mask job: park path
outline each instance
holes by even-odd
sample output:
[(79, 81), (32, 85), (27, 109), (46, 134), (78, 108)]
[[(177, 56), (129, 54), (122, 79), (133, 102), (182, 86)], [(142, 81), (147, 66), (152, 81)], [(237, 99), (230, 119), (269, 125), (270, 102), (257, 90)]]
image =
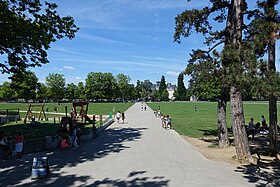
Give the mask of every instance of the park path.
[(204, 157), (192, 146), (173, 130), (166, 130), (161, 127), (160, 123), (160, 119), (155, 117), (152, 110), (148, 107), (146, 111), (141, 111), (141, 104), (137, 103), (126, 111), (126, 119), (124, 124), (119, 124), (115, 122), (108, 128), (97, 138), (89, 142), (83, 142), (79, 148), (66, 150), (57, 150), (54, 152), (47, 153), (49, 160), (51, 168), (51, 175), (45, 179), (39, 180), (30, 180), (31, 161), (33, 156), (44, 156), (46, 153), (40, 153), (29, 155), (25, 155), (23, 160), (16, 161), (12, 164), (6, 163), (6, 168), (1, 165), (0, 176), (0, 186), (42, 186), (46, 185), (55, 186), (139, 186), (169, 186), (173, 187), (224, 186), (240, 187), (251, 186), (255, 186), (257, 183), (250, 183), (241, 169), (235, 166), (230, 165), (208, 160)]

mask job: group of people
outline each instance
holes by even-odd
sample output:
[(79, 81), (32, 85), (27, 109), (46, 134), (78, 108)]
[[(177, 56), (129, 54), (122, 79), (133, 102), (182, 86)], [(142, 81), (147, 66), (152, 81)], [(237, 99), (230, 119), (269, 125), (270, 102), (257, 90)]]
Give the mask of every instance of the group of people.
[(61, 134), (62, 132), (62, 139), (60, 145), (61, 148), (64, 149), (71, 147), (75, 148), (79, 147), (80, 143), (81, 129), (76, 125), (78, 124), (73, 123), (73, 121), (69, 118), (64, 118), (66, 119), (62, 120), (62, 127), (60, 131)]
[(22, 156), (23, 149), (24, 137), (22, 133), (20, 132), (18, 132), (16, 136), (14, 138), (10, 144), (9, 135), (9, 133), (5, 131), (2, 131), (1, 134), (0, 144), (0, 148), (4, 151), (4, 158), (5, 160), (14, 155), (12, 154), (15, 153), (16, 158), (21, 158)]
[(141, 110), (144, 111), (142, 110), (146, 111), (147, 110), (147, 106), (148, 105), (144, 104), (143, 100), (141, 103)]
[(252, 136), (253, 139), (256, 133), (266, 134), (269, 134), (269, 129), (264, 116), (262, 114), (261, 118), (261, 122), (262, 123), (258, 122), (255, 124), (254, 125), (254, 120), (255, 119), (251, 118), (249, 123), (246, 127), (247, 136), (253, 135)]
[(124, 124), (125, 118), (125, 114), (123, 111), (122, 114), (119, 110), (116, 114), (116, 118), (118, 123), (120, 123), (120, 119), (122, 119), (122, 123)]
[(172, 128), (171, 117), (168, 115), (161, 115), (161, 119), (162, 127), (166, 129), (172, 129), (173, 127)]

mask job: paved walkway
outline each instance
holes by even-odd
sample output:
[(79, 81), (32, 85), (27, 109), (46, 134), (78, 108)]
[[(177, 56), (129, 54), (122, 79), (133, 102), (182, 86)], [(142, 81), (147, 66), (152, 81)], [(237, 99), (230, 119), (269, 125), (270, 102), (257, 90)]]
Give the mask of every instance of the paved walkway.
[(40, 153), (29, 155), (25, 155), (23, 160), (12, 160), (4, 162), (0, 162), (0, 186), (42, 186), (46, 185), (55, 186), (139, 186), (169, 186), (173, 187), (198, 186), (215, 186), (219, 187), (230, 186), (234, 187), (255, 186), (257, 183), (250, 183), (248, 178), (239, 168), (229, 165), (207, 160), (194, 148), (173, 130), (166, 130), (161, 127), (159, 118), (155, 118), (151, 109), (147, 107), (147, 111), (141, 111), (140, 103), (135, 103), (126, 113), (127, 118), (125, 124), (114, 123), (96, 139), (89, 142), (83, 142), (79, 149), (59, 150), (47, 154), (49, 158), (51, 169), (51, 175), (45, 179), (35, 180), (30, 180), (31, 163), (33, 156), (39, 156), (46, 155), (46, 153)]

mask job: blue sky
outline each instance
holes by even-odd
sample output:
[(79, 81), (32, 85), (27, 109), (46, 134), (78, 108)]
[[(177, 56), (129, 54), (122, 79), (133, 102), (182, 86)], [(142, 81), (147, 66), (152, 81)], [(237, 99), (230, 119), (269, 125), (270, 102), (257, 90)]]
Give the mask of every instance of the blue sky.
[[(131, 77), (131, 83), (135, 83), (138, 80), (144, 80), (148, 79), (154, 83), (159, 80), (163, 74), (168, 82), (176, 84), (178, 74), (185, 69), (191, 49), (195, 49), (205, 47), (202, 43), (202, 39), (197, 35), (193, 35), (189, 38), (185, 38), (181, 44), (173, 42), (173, 37), (176, 15), (187, 9), (196, 8), (201, 8), (208, 5), (209, 0), (196, 0), (189, 3), (185, 0), (78, 0), (52, 0), (59, 5), (58, 12), (63, 16), (70, 15), (74, 17), (76, 24), (80, 29), (73, 40), (63, 39), (56, 42), (48, 52), (49, 64), (36, 68), (30, 70), (35, 72), (41, 83), (44, 82), (46, 76), (50, 73), (59, 73), (64, 75), (66, 79), (66, 83), (77, 83), (86, 79), (88, 72), (110, 72), (114, 75), (122, 73)], [(1, 75), (0, 84), (7, 80), (7, 75)], [(185, 83), (188, 79), (186, 76)]]

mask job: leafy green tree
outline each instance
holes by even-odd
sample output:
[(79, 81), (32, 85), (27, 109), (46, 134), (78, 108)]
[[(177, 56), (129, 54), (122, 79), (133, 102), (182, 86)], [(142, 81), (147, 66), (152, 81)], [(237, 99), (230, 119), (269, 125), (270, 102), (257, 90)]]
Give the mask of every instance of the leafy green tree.
[(37, 95), (36, 94), (38, 86), (38, 79), (35, 74), (35, 73), (30, 71), (26, 71), (21, 73), (21, 76), (16, 76), (16, 74), (13, 74), (11, 77), (11, 86), (13, 90), (17, 93), (17, 97), (23, 99), (27, 102), (27, 100), (32, 99), (36, 99)]
[(159, 91), (155, 89), (152, 93), (152, 100), (156, 101), (160, 101), (160, 96)]
[(67, 84), (65, 93), (65, 97), (68, 99), (75, 99), (79, 98), (78, 95), (78, 86), (77, 86), (73, 83), (69, 83), (71, 84)]
[(16, 98), (14, 97), (16, 96), (14, 91), (11, 87), (10, 83), (6, 81), (3, 83), (1, 90), (3, 95), (4, 96), (2, 96), (4, 100), (8, 100)]
[(110, 73), (92, 72), (87, 75), (85, 89), (86, 97), (92, 99), (108, 99), (110, 100), (115, 98), (118, 91), (115, 90), (119, 89), (117, 87), (117, 85), (115, 77)]
[(65, 92), (65, 84), (66, 84), (65, 80), (64, 75), (56, 73), (50, 73), (46, 78), (45, 82), (48, 89), (47, 92), (48, 97), (52, 99), (57, 100), (57, 101), (64, 98)]
[(78, 86), (77, 91), (77, 98), (84, 99), (86, 98), (85, 93), (85, 87), (83, 82), (79, 82), (77, 88)]
[(141, 81), (137, 80), (136, 89), (136, 90), (138, 94), (138, 98), (143, 98), (141, 99), (146, 100), (150, 99), (150, 98), (152, 94), (152, 86), (153, 84), (149, 81), (151, 80), (147, 80)]
[(142, 89), (142, 84), (140, 80), (137, 80), (135, 88), (136, 92), (137, 99), (139, 99), (141, 97)]
[(118, 95), (123, 99), (121, 100), (125, 100), (129, 97), (130, 93), (130, 88), (131, 88), (129, 83), (130, 83), (131, 78), (129, 76), (122, 74), (118, 74), (116, 77), (116, 79), (117, 85), (119, 89), (119, 93)]
[(184, 75), (185, 74), (181, 73), (178, 75), (178, 79), (176, 80), (178, 80), (177, 84), (178, 86), (176, 91), (174, 95), (175, 95), (176, 99), (177, 100), (181, 101), (185, 101), (186, 99), (186, 88), (184, 84)]
[(2, 73), (9, 73), (16, 74), (26, 70), (29, 67), (33, 67), (40, 66), (49, 62), (47, 58), (47, 51), (52, 43), (64, 37), (71, 39), (75, 37), (75, 33), (79, 30), (74, 23), (74, 19), (70, 16), (60, 17), (57, 11), (57, 4), (44, 1), (44, 5), (41, 4), (41, 1), (37, 0), (30, 1), (22, 0), (17, 1), (13, 0), (1, 0), (0, 5), (0, 49), (1, 59), (6, 59), (0, 63), (0, 69)]
[(212, 62), (201, 62), (201, 63), (194, 65), (188, 66), (186, 69), (186, 73), (192, 76), (191, 81), (192, 82), (190, 85), (191, 95), (194, 95), (200, 100), (208, 101), (209, 100), (213, 101), (218, 99), (220, 97), (221, 89), (221, 82), (214, 72), (214, 66), (210, 63)]
[(162, 101), (169, 101), (169, 94), (166, 88), (165, 90), (164, 88), (161, 98)]
[(46, 85), (42, 83), (38, 83), (37, 92), (37, 99), (45, 99), (49, 96), (47, 95), (48, 89)]

